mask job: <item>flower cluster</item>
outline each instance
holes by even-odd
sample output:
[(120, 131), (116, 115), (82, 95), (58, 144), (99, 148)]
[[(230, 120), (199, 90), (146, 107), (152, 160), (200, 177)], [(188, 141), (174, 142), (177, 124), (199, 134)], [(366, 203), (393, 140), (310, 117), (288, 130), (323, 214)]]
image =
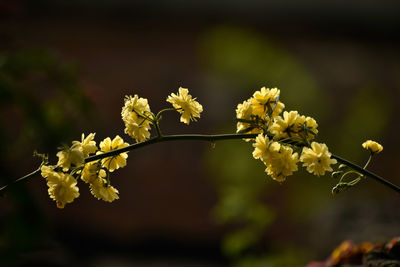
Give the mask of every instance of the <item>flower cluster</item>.
[[(79, 197), (79, 188), (77, 187), (78, 179), (89, 185), (91, 194), (97, 199), (111, 202), (119, 198), (117, 189), (111, 186), (110, 173), (122, 167), (126, 166), (128, 155), (125, 151), (118, 154), (112, 153), (116, 150), (123, 149), (129, 146), (118, 134), (114, 139), (108, 137), (101, 141), (98, 148), (94, 139), (96, 133), (91, 133), (86, 137), (82, 133), (81, 141), (73, 141), (71, 146), (64, 145), (57, 154), (58, 160), (57, 165), (41, 165), (41, 174), (47, 180), (48, 190), (51, 199), (55, 200), (58, 208), (64, 208), (66, 204), (73, 202), (75, 198)], [(161, 110), (157, 115), (151, 112), (148, 100), (137, 95), (125, 97), (123, 108), (122, 106), (121, 116), (125, 126), (124, 132), (134, 139), (137, 142), (144, 142), (150, 138), (151, 125), (155, 125), (157, 129), (158, 137), (161, 137), (161, 132), (158, 125), (162, 112), (170, 110), (177, 110), (181, 115), (180, 121), (186, 124), (199, 118), (203, 108), (189, 93), (188, 89), (183, 88), (179, 88), (177, 95), (173, 93), (165, 100), (172, 104), (173, 108)], [(96, 155), (96, 161), (89, 158)]]
[(150, 137), (150, 127), (152, 120), (148, 117), (152, 115), (149, 107), (148, 100), (143, 98), (139, 98), (138, 95), (134, 95), (134, 97), (130, 96), (125, 96), (125, 104), (122, 109), (121, 113), (122, 119), (125, 125), (125, 133), (132, 137), (138, 142), (144, 141)]
[(79, 179), (88, 184), (92, 195), (98, 199), (110, 202), (118, 198), (118, 190), (111, 186), (109, 174), (115, 170), (126, 165), (126, 159), (128, 155), (125, 153), (95, 161), (85, 163), (85, 158), (95, 154), (102, 154), (117, 149), (123, 148), (129, 145), (123, 141), (121, 137), (117, 136), (112, 140), (108, 137), (100, 143), (100, 149), (96, 146), (96, 142), (94, 141), (95, 133), (91, 133), (86, 138), (83, 133), (81, 141), (73, 141), (71, 147), (64, 146), (61, 151), (57, 152), (58, 162), (56, 165), (42, 165), (41, 170), (42, 176), (47, 180), (48, 192), (51, 198), (56, 201), (58, 208), (64, 208), (66, 204), (73, 202), (75, 198), (79, 197), (79, 189), (77, 185)]
[[(110, 174), (126, 165), (128, 156), (127, 152), (135, 147), (140, 142), (140, 146), (171, 139), (162, 135), (159, 125), (162, 113), (168, 111), (176, 111), (181, 115), (180, 121), (187, 124), (199, 118), (203, 108), (189, 93), (188, 89), (180, 87), (177, 94), (173, 93), (166, 98), (167, 103), (172, 104), (172, 108), (163, 109), (156, 114), (151, 111), (148, 100), (137, 95), (125, 97), (124, 105), (121, 112), (121, 116), (125, 126), (124, 132), (135, 140), (136, 144), (130, 145), (117, 135), (114, 139), (107, 137), (96, 146), (95, 133), (90, 133), (87, 137), (83, 133), (80, 141), (73, 141), (71, 146), (64, 145), (57, 154), (58, 160), (57, 164), (53, 165), (41, 164), (41, 174), (47, 181), (49, 197), (57, 202), (57, 208), (64, 208), (66, 204), (73, 202), (79, 195), (78, 181), (80, 180), (89, 185), (91, 194), (98, 199), (111, 202), (119, 198), (117, 189), (111, 185)], [(236, 110), (237, 128), (237, 138), (243, 138), (247, 141), (254, 139), (253, 148), (253, 157), (262, 161), (266, 167), (265, 172), (275, 180), (281, 182), (298, 170), (299, 161), (309, 173), (320, 176), (333, 171), (331, 166), (337, 163), (325, 144), (314, 141), (318, 131), (318, 125), (315, 119), (301, 115), (296, 111), (284, 111), (285, 106), (280, 100), (280, 90), (276, 88), (270, 89), (264, 87), (254, 93), (251, 98), (238, 105)], [(336, 192), (355, 184), (363, 177), (360, 173), (353, 171), (344, 172), (340, 170), (332, 174), (343, 175), (334, 190)], [(361, 145), (371, 153), (370, 157), (382, 151), (383, 147), (374, 141), (369, 140)], [(351, 182), (344, 182), (344, 177), (350, 173), (355, 173), (359, 176)], [(150, 132), (152, 126), (156, 129), (157, 135), (150, 140)], [(212, 136), (199, 136), (199, 139), (214, 141)]]
[(324, 175), (326, 171), (332, 171), (332, 165), (337, 163), (335, 159), (331, 159), (331, 155), (326, 145), (312, 141), (318, 133), (318, 125), (315, 119), (301, 115), (296, 111), (284, 111), (285, 105), (279, 100), (280, 94), (280, 90), (276, 88), (271, 89), (263, 87), (260, 91), (256, 91), (251, 98), (238, 105), (236, 110), (237, 128), (237, 133), (253, 133), (258, 134), (253, 145), (254, 148), (253, 155), (254, 159), (260, 159), (266, 166), (266, 173), (279, 182), (285, 181), (286, 177), (291, 175), (299, 169), (297, 165), (299, 161), (303, 164), (307, 171), (315, 175)]
[(179, 93), (177, 94), (172, 93), (167, 99), (166, 101), (172, 104), (173, 106), (181, 115), (180, 121), (186, 124), (189, 124), (191, 120), (192, 121), (196, 121), (196, 118), (200, 118), (200, 114), (203, 110), (203, 109), (202, 105), (197, 102), (195, 97), (192, 100), (192, 96), (189, 93), (188, 89), (187, 89), (180, 87), (179, 89)]
[(189, 93), (188, 89), (180, 87), (178, 90), (178, 94), (173, 93), (167, 97), (166, 101), (172, 104), (173, 108), (161, 110), (157, 115), (151, 112), (147, 99), (141, 98), (137, 95), (125, 97), (125, 103), (121, 112), (122, 119), (125, 125), (125, 133), (129, 135), (137, 141), (135, 142), (140, 142), (145, 141), (150, 138), (150, 133), (151, 125), (154, 124), (158, 127), (158, 121), (161, 119), (160, 114), (168, 110), (175, 110), (181, 114), (180, 121), (188, 125), (192, 121), (196, 121), (196, 118), (200, 118), (200, 114), (203, 110), (202, 105), (195, 100)]
[(260, 91), (256, 91), (251, 98), (238, 105), (236, 111), (238, 123), (237, 124), (237, 133), (261, 133), (266, 131), (272, 120), (282, 112), (285, 106), (280, 100), (279, 102), (280, 90), (276, 88), (270, 89), (263, 87)]

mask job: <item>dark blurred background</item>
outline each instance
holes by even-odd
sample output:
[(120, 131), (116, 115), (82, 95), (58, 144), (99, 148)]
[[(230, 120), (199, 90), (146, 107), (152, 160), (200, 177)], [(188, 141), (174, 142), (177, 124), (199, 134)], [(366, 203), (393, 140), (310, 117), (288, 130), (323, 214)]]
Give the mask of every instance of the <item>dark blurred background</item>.
[[(135, 94), (147, 98), (153, 112), (169, 106), (164, 99), (182, 85), (205, 107), (201, 119), (189, 126), (179, 123), (178, 114), (166, 114), (161, 124), (164, 133), (235, 133), (235, 107), (263, 86), (279, 88), (287, 110), (295, 110), (315, 118), (319, 124), (318, 140), (327, 143), (331, 151), (362, 165), (369, 156), (360, 146), (368, 138), (383, 143), (384, 151), (372, 161), (369, 169), (400, 185), (399, 131), (400, 61), (399, 43), (400, 7), (399, 1), (318, 1), (312, 0), (290, 1), (202, 1), (52, 0), (1, 0), (0, 5), (0, 148), (1, 185), (6, 184), (36, 169), (41, 160), (32, 156), (34, 150), (49, 154), (51, 162), (56, 163), (57, 146), (79, 139), (81, 134), (95, 132), (97, 143), (109, 136), (121, 135), (129, 144), (135, 142), (124, 134), (120, 115), (124, 95)], [(110, 204), (94, 199), (85, 184), (80, 183), (80, 197), (60, 211), (48, 196), (46, 182), (39, 176), (12, 187), (0, 201), (0, 235), (1, 265), (92, 266), (303, 266), (312, 260), (324, 260), (342, 240), (382, 242), (400, 234), (399, 194), (369, 179), (335, 197), (329, 192), (336, 182), (331, 176), (317, 177), (301, 171), (291, 176), (281, 186), (266, 175), (262, 163), (251, 158), (251, 144), (237, 140), (220, 142), (214, 148), (208, 143), (186, 141), (159, 144), (130, 152), (127, 166), (113, 174), (113, 183), (120, 193), (120, 199)]]

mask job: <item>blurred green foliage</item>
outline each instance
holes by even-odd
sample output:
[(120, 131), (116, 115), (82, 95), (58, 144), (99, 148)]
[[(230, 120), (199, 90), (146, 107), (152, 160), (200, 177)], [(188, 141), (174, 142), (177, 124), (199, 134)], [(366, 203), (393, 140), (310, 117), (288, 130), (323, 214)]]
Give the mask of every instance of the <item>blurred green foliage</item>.
[(212, 29), (205, 33), (201, 43), (199, 55), (208, 70), (214, 74), (224, 78), (231, 91), (240, 92), (247, 91), (252, 93), (264, 86), (268, 88), (278, 87), (281, 91), (281, 99), (289, 110), (297, 110), (301, 113), (313, 115), (318, 110), (318, 116), (321, 120), (329, 111), (329, 101), (327, 101), (327, 92), (322, 92), (318, 87), (317, 83), (310, 73), (300, 61), (286, 49), (282, 47), (276, 42), (255, 30), (230, 26), (219, 26)]
[(258, 244), (267, 226), (271, 223), (274, 218), (274, 211), (267, 206), (263, 204), (262, 200), (267, 188), (268, 183), (265, 182), (265, 175), (258, 170), (263, 168), (262, 164), (251, 157), (251, 147), (249, 143), (234, 142), (234, 150), (231, 142), (222, 142), (217, 144), (216, 148), (209, 152), (206, 156), (208, 165), (212, 168), (218, 178), (215, 182), (220, 198), (214, 210), (216, 220), (220, 223), (227, 224), (233, 224), (239, 227), (226, 234), (223, 244), (223, 250), (227, 255), (235, 258), (243, 254), (243, 252)]
[[(33, 170), (25, 170), (40, 161), (32, 158), (33, 150), (44, 151), (54, 151), (60, 144), (60, 140), (70, 140), (72, 134), (76, 135), (82, 125), (93, 113), (93, 107), (83, 93), (78, 84), (78, 78), (79, 70), (76, 64), (65, 63), (50, 53), (42, 50), (12, 50), (0, 52), (0, 136), (2, 140), (0, 162), (2, 173), (1, 185), (7, 184), (25, 173)], [(19, 183), (10, 186), (2, 203), (4, 210), (1, 215), (0, 250), (1, 263), (8, 266), (15, 264), (24, 253), (29, 252), (43, 245), (51, 231), (50, 227), (36, 200), (24, 184)], [(22, 158), (27, 160), (21, 162)]]
[[(222, 248), (225, 254), (238, 266), (297, 266), (302, 262), (300, 250), (290, 252), (288, 248), (282, 248), (282, 252), (278, 254), (272, 254), (268, 248), (270, 244), (265, 238), (268, 228), (274, 220), (276, 211), (266, 203), (265, 198), (268, 194), (272, 181), (263, 171), (265, 167), (261, 162), (253, 159), (251, 143), (241, 142), (227, 142), (218, 144), (214, 150), (206, 154), (207, 163), (215, 178), (215, 183), (219, 196), (214, 212), (217, 221), (231, 226), (231, 230), (226, 233), (222, 242)], [(310, 74), (299, 61), (286, 50), (264, 36), (252, 30), (227, 26), (219, 26), (205, 33), (200, 50), (200, 55), (207, 69), (211, 69), (213, 74), (223, 78), (231, 96), (242, 95), (241, 91), (249, 92), (248, 99), (254, 91), (264, 86), (271, 88), (278, 87), (281, 91), (281, 99), (289, 110), (297, 109), (303, 114), (309, 111), (314, 113), (318, 110), (328, 106), (328, 102), (323, 100), (321, 92)], [(230, 132), (235, 128), (231, 126), (225, 131)], [(235, 115), (235, 107), (231, 107), (233, 117)], [(318, 114), (318, 118), (325, 116), (323, 112)], [(240, 103), (247, 99), (240, 99)]]
[(66, 140), (76, 128), (70, 125), (76, 125), (78, 121), (82, 121), (82, 117), (89, 116), (93, 107), (81, 91), (78, 84), (77, 77), (79, 70), (76, 64), (63, 63), (50, 53), (38, 50), (24, 50), (0, 54), (0, 88), (1, 114), (0, 129), (5, 130), (0, 133), (10, 142), (8, 146), (1, 148), (12, 150), (14, 158), (20, 158), (20, 152), (33, 143), (36, 148), (53, 149), (59, 145), (59, 140)]
[[(220, 26), (205, 32), (200, 47), (199, 54), (207, 70), (219, 80), (223, 80), (218, 89), (233, 97), (241, 96), (243, 91), (249, 92), (248, 97), (262, 86), (281, 88), (281, 100), (286, 104), (286, 110), (298, 110), (301, 114), (314, 117), (324, 130), (328, 124), (334, 131), (319, 133), (318, 141), (327, 142), (332, 151), (340, 153), (352, 160), (357, 160), (362, 153), (361, 144), (366, 139), (379, 137), (389, 122), (391, 107), (391, 103), (375, 88), (361, 88), (355, 96), (346, 95), (346, 99), (341, 99), (345, 108), (339, 111), (335, 109), (333, 92), (321, 90), (310, 73), (298, 59), (287, 50), (263, 35), (252, 30), (230, 26)], [(310, 175), (302, 171), (296, 173), (289, 184), (285, 182), (285, 201), (278, 207), (272, 207), (267, 204), (266, 198), (271, 192), (273, 181), (262, 171), (266, 166), (251, 157), (252, 147), (250, 143), (227, 142), (218, 144), (214, 150), (205, 154), (207, 165), (211, 170), (219, 198), (214, 210), (215, 217), (218, 222), (230, 226), (222, 242), (222, 250), (237, 266), (300, 266), (305, 263), (305, 254), (310, 255), (312, 251), (305, 251), (300, 247), (282, 247), (277, 255), (268, 245), (279, 240), (265, 240), (268, 229), (276, 217), (277, 208), (284, 208), (292, 224), (300, 223), (326, 207), (327, 202), (332, 201), (329, 197), (331, 187), (336, 183), (332, 180), (314, 178), (306, 179)], [(342, 115), (336, 125), (332, 125), (332, 117), (338, 114)], [(232, 124), (226, 131), (231, 132), (235, 130)], [(235, 115), (235, 107), (231, 107), (233, 117)], [(245, 99), (239, 99), (240, 104)]]
[(364, 150), (361, 148), (361, 144), (368, 139), (372, 139), (384, 144), (382, 138), (383, 133), (389, 125), (392, 118), (390, 115), (392, 112), (394, 104), (387, 94), (383, 94), (380, 88), (376, 86), (367, 86), (363, 88), (360, 88), (356, 94), (350, 100), (347, 100), (347, 106), (344, 113), (342, 121), (337, 125), (336, 130), (338, 133), (342, 133), (342, 135), (336, 135), (336, 138), (332, 138), (335, 143), (335, 148), (333, 149), (345, 157), (356, 160), (366, 154)]

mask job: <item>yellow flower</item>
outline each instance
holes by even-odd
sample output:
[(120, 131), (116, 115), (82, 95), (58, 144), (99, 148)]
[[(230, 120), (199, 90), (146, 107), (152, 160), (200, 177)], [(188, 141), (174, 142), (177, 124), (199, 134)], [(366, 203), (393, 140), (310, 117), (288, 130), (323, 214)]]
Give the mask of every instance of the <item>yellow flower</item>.
[(90, 133), (85, 139), (85, 136), (82, 132), (81, 141), (82, 142), (77, 141), (73, 141), (73, 148), (76, 149), (80, 150), (83, 154), (85, 158), (89, 156), (89, 154), (96, 152), (97, 148), (95, 140), (94, 142), (93, 140), (95, 136), (95, 133)]
[[(125, 152), (118, 155), (109, 157), (102, 159), (101, 164), (102, 166), (106, 168), (111, 172), (112, 172), (117, 169), (126, 166), (126, 160), (128, 156), (129, 155)], [(98, 151), (97, 154), (100, 154), (129, 146), (129, 144), (123, 141), (123, 139), (117, 135), (112, 141), (109, 137), (105, 139), (100, 143), (100, 147), (101, 151)]]
[[(247, 100), (248, 101), (244, 101), (242, 104), (238, 104), (236, 111), (236, 118), (239, 119), (248, 120), (250, 121), (251, 120), (252, 110), (252, 106), (251, 101)], [(238, 132), (242, 131), (246, 129), (251, 125), (248, 123), (242, 122), (238, 122), (237, 125), (237, 132)]]
[(52, 176), (58, 173), (54, 171), (54, 166), (42, 165), (41, 168), (41, 174), (43, 178), (47, 178)]
[(77, 166), (81, 166), (84, 162), (84, 155), (80, 149), (73, 146), (69, 148), (67, 147), (57, 153), (57, 157), (59, 158), (57, 165), (63, 168), (63, 171), (68, 171), (71, 166), (71, 164)]
[(298, 170), (297, 164), (299, 160), (298, 159), (298, 153), (293, 153), (293, 149), (291, 147), (282, 145), (274, 141), (275, 145), (273, 146), (271, 145), (273, 150), (266, 164), (267, 167), (265, 171), (275, 180), (279, 182), (282, 182), (286, 180), (286, 177), (291, 175)]
[[(253, 111), (251, 99), (250, 99), (246, 101), (245, 101), (237, 106), (236, 113), (236, 117), (237, 119), (246, 120), (250, 122), (240, 122), (242, 121), (237, 122), (237, 133), (242, 132), (244, 131), (249, 134), (254, 133), (261, 133), (262, 131), (263, 130), (254, 126), (256, 126), (257, 122), (252, 115), (253, 115)], [(246, 130), (250, 128), (250, 127), (256, 127), (247, 131), (244, 130)], [(247, 141), (251, 139), (246, 139), (246, 141)]]
[(72, 176), (68, 174), (60, 172), (54, 172), (53, 174), (47, 177), (48, 181), (47, 185), (49, 186), (48, 192), (51, 198), (56, 201), (57, 207), (61, 209), (64, 208), (67, 203), (72, 203), (75, 198), (79, 197), (79, 189), (76, 185), (77, 183), (76, 179)]
[(151, 114), (150, 108), (147, 99), (143, 98), (139, 98), (138, 95), (134, 95), (134, 97), (130, 96), (125, 96), (125, 103), (123, 107), (121, 112), (122, 120), (124, 121), (125, 127), (124, 132), (134, 138), (137, 142), (141, 142), (146, 140), (150, 137), (151, 121), (148, 119)]
[(271, 142), (268, 137), (260, 134), (256, 138), (253, 147), (255, 148), (253, 152), (253, 157), (262, 161), (267, 167), (265, 171), (275, 180), (279, 182), (283, 182), (287, 176), (291, 175), (298, 170), (297, 164), (298, 160), (298, 153), (293, 153), (293, 149), (291, 147), (282, 145), (277, 142)]
[(47, 182), (47, 187), (48, 185), (49, 189), (60, 184), (60, 180), (62, 180), (61, 176), (65, 174), (63, 173), (54, 171), (55, 167), (56, 166), (51, 166), (43, 165), (41, 168), (41, 176), (45, 178)]
[(129, 118), (125, 120), (125, 128), (124, 132), (129, 135), (137, 141), (135, 142), (141, 142), (146, 140), (150, 138), (150, 132), (151, 126), (150, 128), (150, 123), (143, 123), (141, 124), (135, 121), (131, 118)]
[(267, 135), (263, 136), (263, 134), (259, 134), (255, 139), (255, 143), (253, 144), (254, 150), (252, 154), (255, 159), (261, 159), (263, 162), (266, 157), (267, 157), (269, 150), (269, 143), (270, 145), (269, 139)]
[(90, 162), (86, 164), (85, 165), (81, 174), (81, 179), (86, 183), (91, 183), (97, 179), (98, 177), (102, 177), (102, 178), (106, 177), (106, 172), (102, 169), (99, 168), (101, 167), (99, 163), (100, 162)]
[(318, 142), (312, 142), (311, 147), (312, 148), (304, 147), (299, 161), (303, 162), (303, 167), (307, 167), (308, 172), (318, 176), (324, 175), (326, 171), (333, 171), (330, 165), (338, 163), (336, 159), (331, 159), (331, 154), (328, 150), (327, 144), (316, 143)]
[(311, 117), (306, 117), (305, 121), (304, 123), (308, 130), (306, 130), (306, 138), (309, 142), (310, 141), (315, 138), (315, 135), (318, 134), (318, 128), (317, 130), (318, 125), (316, 121), (316, 120)]
[(277, 142), (271, 142), (268, 137), (267, 135), (260, 134), (255, 138), (255, 142), (253, 145), (254, 149), (253, 154), (252, 154), (255, 159), (259, 159), (265, 163), (267, 164), (270, 160), (274, 153), (278, 153), (280, 149), (280, 144)]
[(200, 118), (200, 114), (203, 110), (203, 109), (202, 105), (197, 102), (196, 98), (192, 98), (192, 97), (189, 93), (188, 89), (187, 89), (180, 87), (179, 90), (178, 95), (173, 93), (169, 96), (168, 97), (166, 101), (172, 104), (175, 109), (181, 114), (180, 121), (186, 124), (189, 124), (191, 120), (196, 122), (196, 118)]
[(300, 116), (297, 111), (289, 111), (291, 112), (284, 111), (283, 117), (279, 116), (276, 117), (268, 130), (274, 135), (274, 139), (279, 139), (290, 138), (293, 140), (302, 141), (305, 139), (308, 141), (312, 140), (318, 132), (317, 128), (318, 126), (315, 120), (310, 117)]
[(375, 154), (379, 153), (383, 150), (383, 146), (376, 142), (371, 140), (366, 140), (362, 145), (363, 148), (368, 150), (372, 153)]
[(119, 193), (117, 189), (110, 185), (108, 185), (106, 180), (102, 178), (98, 178), (92, 183), (90, 185), (91, 192), (93, 196), (100, 200), (100, 199), (109, 202), (111, 202), (117, 199), (119, 199), (118, 194)]
[[(276, 88), (269, 89), (269, 88), (262, 87), (260, 91), (256, 91), (251, 99), (253, 111), (253, 115), (256, 115), (263, 119), (266, 119), (266, 114), (270, 115), (270, 119), (271, 119), (280, 114), (283, 110), (285, 106), (281, 101), (277, 101), (280, 94), (280, 90)], [(273, 110), (273, 114), (268, 114), (268, 112)]]

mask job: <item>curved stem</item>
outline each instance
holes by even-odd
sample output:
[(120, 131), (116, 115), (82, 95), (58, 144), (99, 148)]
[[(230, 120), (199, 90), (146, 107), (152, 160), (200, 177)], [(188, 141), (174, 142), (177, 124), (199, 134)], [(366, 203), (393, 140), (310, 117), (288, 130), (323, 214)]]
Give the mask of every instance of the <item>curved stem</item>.
[(338, 156), (332, 154), (331, 157), (335, 159), (339, 162), (348, 166), (364, 175), (374, 179), (378, 182), (390, 188), (399, 193), (400, 193), (400, 187), (397, 186), (388, 181), (381, 177), (357, 165), (349, 161)]
[(374, 154), (371, 153), (366, 163), (363, 168), (364, 169), (366, 169), (370, 162), (372, 158), (372, 155)]
[(158, 114), (154, 116), (154, 122), (153, 120), (156, 130), (157, 134), (157, 138), (161, 138), (162, 136), (161, 130), (159, 126), (159, 122), (161, 119), (161, 115), (163, 112), (170, 111), (177, 111), (177, 109), (173, 108), (166, 108), (161, 110), (157, 113)]
[(176, 111), (179, 109), (171, 108), (166, 108), (161, 110), (160, 110), (155, 117), (156, 122), (158, 120), (159, 120), (162, 113), (168, 111)]
[(3, 194), (5, 190), (9, 188), (10, 185), (18, 183), (24, 181), (29, 178), (35, 176), (35, 175), (40, 173), (41, 172), (41, 168), (42, 164), (41, 164), (38, 169), (22, 177), (21, 177), (7, 185), (4, 186), (0, 188), (0, 194)]
[(161, 138), (162, 136), (162, 135), (159, 125), (159, 121), (156, 120), (155, 122), (155, 126), (157, 134), (157, 138)]
[[(350, 170), (352, 171), (349, 171), (342, 175), (341, 180), (340, 178), (339, 183), (342, 183), (345, 177), (350, 174), (357, 174), (357, 178), (359, 177), (360, 177), (360, 173), (354, 170)], [(354, 179), (353, 180), (357, 179), (356, 178)]]
[[(173, 141), (182, 140), (193, 140), (213, 142), (223, 140), (230, 140), (239, 139), (254, 138), (259, 134), (228, 134), (212, 135), (190, 134), (186, 134), (182, 135), (175, 135), (157, 136), (143, 142), (133, 144), (123, 148), (111, 151), (101, 154), (90, 156), (85, 159), (85, 163), (96, 161), (101, 159), (118, 155), (121, 153), (127, 152), (138, 148), (161, 142)], [(400, 193), (400, 187), (393, 184), (381, 177), (351, 162), (338, 156), (332, 154), (331, 157), (337, 160), (337, 161), (350, 167), (364, 175), (370, 177), (374, 179), (380, 183), (390, 188), (399, 193)], [(23, 181), (39, 173), (40, 173), (40, 166), (38, 169), (31, 173), (14, 181), (13, 183)], [(0, 188), (0, 192), (7, 188), (7, 186), (3, 186), (5, 187)]]
[(133, 144), (123, 148), (96, 155), (91, 156), (85, 159), (85, 163), (94, 161), (108, 157), (117, 155), (121, 153), (127, 152), (131, 150), (146, 146), (152, 144), (161, 142), (181, 140), (190, 140), (207, 141), (212, 142), (222, 140), (242, 139), (249, 138), (254, 138), (259, 134), (229, 134), (211, 135), (189, 134), (183, 135), (169, 135), (158, 137), (154, 137), (146, 141), (138, 143)]

